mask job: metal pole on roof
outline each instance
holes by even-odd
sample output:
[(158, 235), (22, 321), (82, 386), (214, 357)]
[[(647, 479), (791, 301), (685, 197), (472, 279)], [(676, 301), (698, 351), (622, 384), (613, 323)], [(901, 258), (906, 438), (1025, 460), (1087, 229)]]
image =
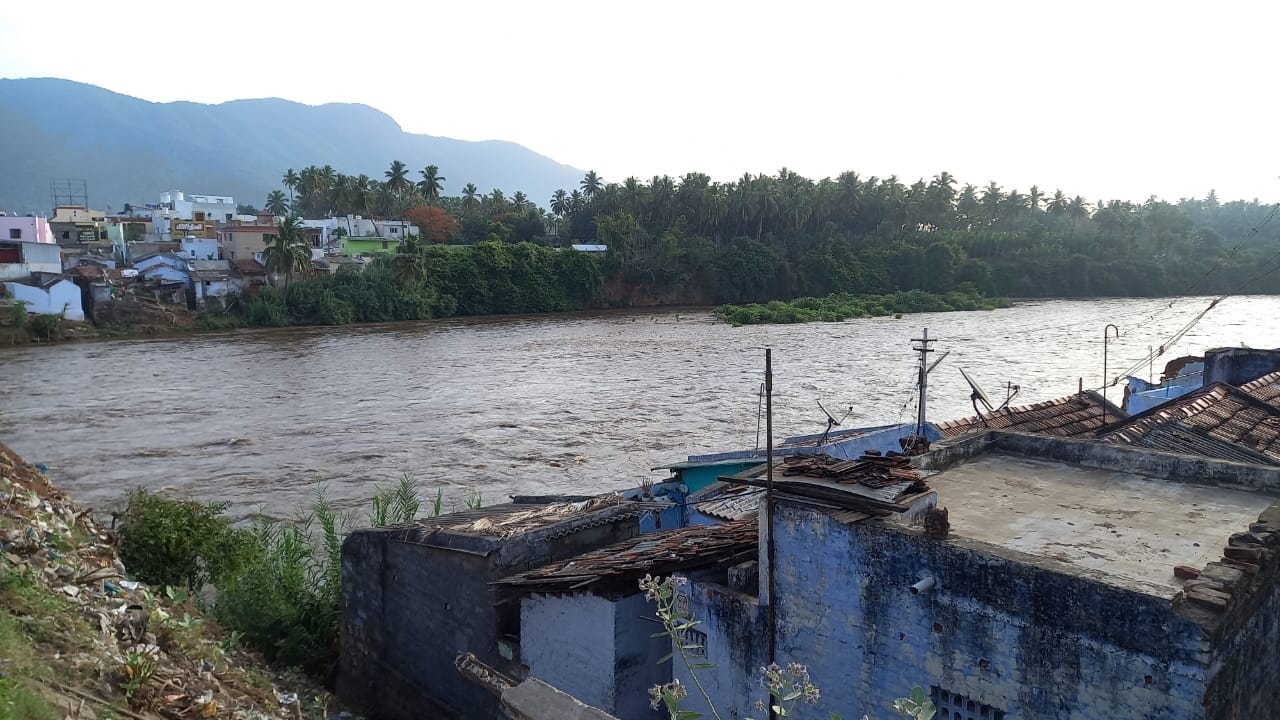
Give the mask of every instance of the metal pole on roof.
[(1109, 340), (1113, 337), (1110, 331), (1114, 330), (1114, 337), (1118, 338), (1120, 334), (1119, 327), (1113, 324), (1108, 324), (1104, 329), (1103, 379), (1102, 392), (1103, 396), (1102, 411), (1102, 423), (1105, 427), (1107, 419), (1107, 402), (1108, 372), (1107, 365)]
[[(767, 598), (768, 605), (766, 614), (767, 630), (767, 650), (770, 666), (776, 662), (776, 594), (775, 571), (776, 549), (773, 524), (775, 507), (772, 420), (772, 396), (773, 382), (771, 356), (771, 348), (765, 348), (765, 378), (764, 387), (766, 399), (766, 520)], [(769, 716), (771, 720), (777, 717), (773, 709), (774, 702), (769, 702), (770, 707)]]

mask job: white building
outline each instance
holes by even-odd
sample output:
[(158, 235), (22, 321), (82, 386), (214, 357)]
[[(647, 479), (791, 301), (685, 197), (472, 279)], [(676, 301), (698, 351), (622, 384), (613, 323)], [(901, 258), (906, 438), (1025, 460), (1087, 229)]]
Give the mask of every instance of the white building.
[(34, 273), (46, 273), (57, 274), (62, 272), (61, 248), (57, 245), (45, 242), (23, 241), (11, 241), (0, 239), (0, 280), (21, 280), (29, 277)]
[[(159, 204), (148, 208), (151, 215), (155, 234), (164, 241), (174, 237), (180, 238), (187, 234), (194, 234), (212, 236), (213, 225), (230, 221), (236, 217), (236, 204), (233, 197), (195, 194), (187, 195), (181, 191), (161, 192)], [(175, 221), (212, 224), (208, 229), (202, 227), (200, 232), (192, 232), (193, 228), (178, 228), (173, 225)]]
[(84, 321), (81, 290), (73, 281), (62, 277), (53, 277), (40, 282), (35, 281), (23, 282), (8, 282), (0, 283), (14, 300), (24, 303), (25, 309), (29, 313), (60, 315), (69, 320)]

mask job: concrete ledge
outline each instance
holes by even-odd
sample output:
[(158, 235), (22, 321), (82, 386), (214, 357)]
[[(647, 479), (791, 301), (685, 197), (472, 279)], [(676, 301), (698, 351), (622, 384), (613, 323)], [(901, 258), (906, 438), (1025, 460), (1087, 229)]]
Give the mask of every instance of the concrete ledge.
[(591, 706), (585, 705), (571, 696), (537, 679), (531, 678), (515, 686), (504, 690), (501, 694), (502, 705), (513, 720), (618, 720), (611, 715)]

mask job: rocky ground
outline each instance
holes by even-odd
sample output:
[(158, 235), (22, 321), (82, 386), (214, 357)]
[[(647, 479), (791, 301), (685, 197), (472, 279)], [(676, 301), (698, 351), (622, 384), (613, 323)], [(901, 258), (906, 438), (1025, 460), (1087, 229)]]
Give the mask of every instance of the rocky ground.
[(301, 674), (271, 669), (256, 655), (239, 647), (234, 633), (222, 632), (184, 593), (154, 589), (130, 580), (116, 553), (115, 535), (51, 483), (41, 467), (29, 465), (0, 443), (0, 719), (94, 720), (100, 718), (235, 718), (244, 720), (268, 718), (346, 718), (326, 692)]

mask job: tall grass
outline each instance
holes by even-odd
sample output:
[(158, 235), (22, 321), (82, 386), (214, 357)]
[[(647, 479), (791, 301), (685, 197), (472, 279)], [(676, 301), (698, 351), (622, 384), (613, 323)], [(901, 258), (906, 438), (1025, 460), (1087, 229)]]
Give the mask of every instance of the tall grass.
[[(160, 585), (181, 584), (205, 598), (206, 607), (224, 628), (238, 632), (243, 642), (261, 651), (270, 662), (300, 667), (315, 676), (330, 681), (337, 665), (342, 582), (340, 545), (353, 526), (353, 513), (338, 510), (329, 502), (323, 488), (317, 488), (307, 513), (292, 521), (258, 520), (248, 528), (235, 528), (224, 516), (226, 505), (172, 499), (138, 489), (130, 494), (121, 533), (122, 560), (131, 573), (145, 582)], [(376, 487), (369, 504), (368, 523), (375, 527), (406, 523), (418, 517), (421, 506), (419, 482), (407, 472), (393, 485)], [(443, 503), (443, 490), (437, 490), (429, 515), (440, 515)], [(198, 525), (201, 533), (189, 532)]]

